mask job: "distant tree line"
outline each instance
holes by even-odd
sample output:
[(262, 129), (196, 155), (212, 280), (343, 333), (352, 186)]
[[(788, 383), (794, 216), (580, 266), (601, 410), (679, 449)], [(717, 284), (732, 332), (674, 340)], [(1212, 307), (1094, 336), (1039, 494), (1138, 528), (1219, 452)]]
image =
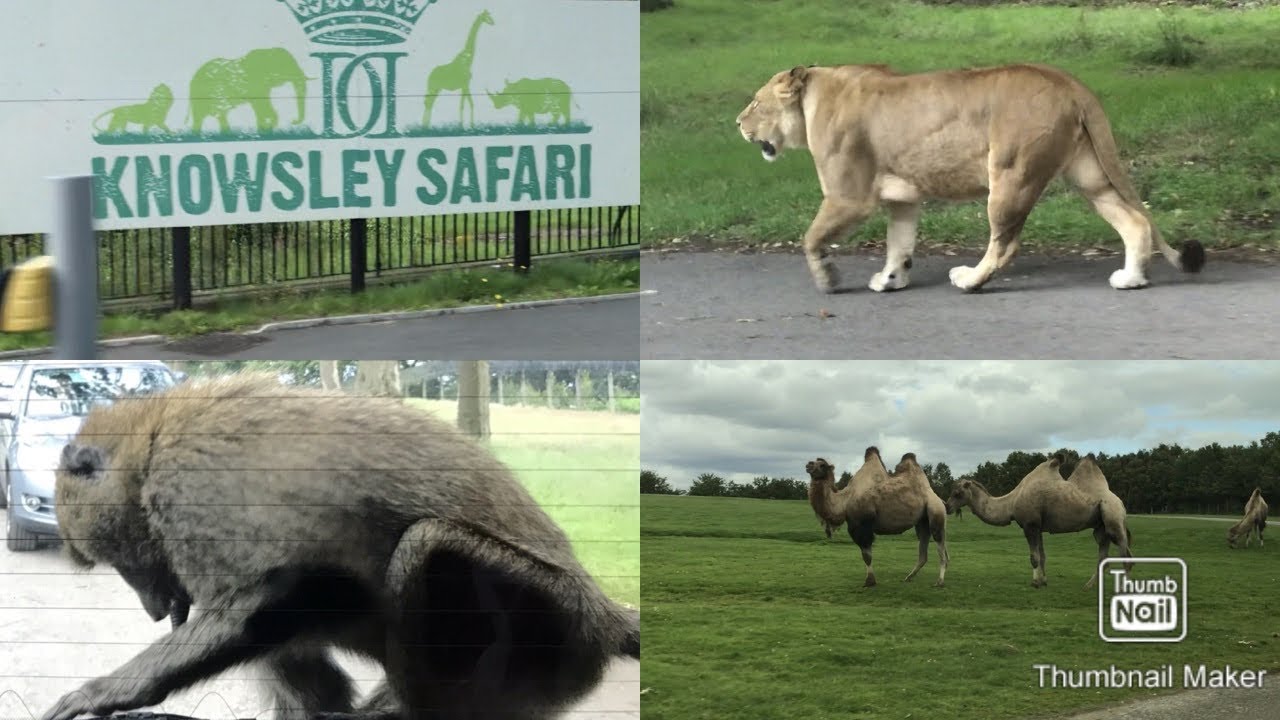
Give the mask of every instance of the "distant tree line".
[[(1131, 513), (1215, 513), (1236, 514), (1255, 487), (1260, 487), (1264, 497), (1280, 499), (1280, 432), (1269, 432), (1260, 441), (1226, 447), (1215, 443), (1193, 450), (1167, 444), (1120, 455), (1094, 454), (1113, 492), (1120, 496)], [(668, 479), (646, 469), (641, 474), (641, 493), (802, 500), (807, 498), (808, 479), (758, 477), (743, 485), (708, 472), (698, 476), (687, 491), (672, 487)], [(1049, 454), (1014, 451), (1001, 462), (987, 461), (957, 479), (945, 463), (921, 465), (940, 496), (947, 498), (957, 480), (976, 479), (996, 495), (1007, 493)], [(1082, 455), (1076, 450), (1062, 448), (1065, 461), (1060, 473), (1068, 478)], [(843, 487), (851, 476), (846, 470), (836, 485)]]

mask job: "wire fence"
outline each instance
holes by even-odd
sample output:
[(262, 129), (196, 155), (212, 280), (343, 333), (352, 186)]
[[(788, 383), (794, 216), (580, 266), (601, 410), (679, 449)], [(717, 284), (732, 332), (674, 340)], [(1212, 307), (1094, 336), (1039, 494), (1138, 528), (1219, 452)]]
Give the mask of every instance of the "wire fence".
[[(236, 296), (279, 284), (323, 283), (346, 278), (354, 292), (363, 289), (368, 278), (397, 278), (440, 268), (509, 262), (514, 269), (527, 269), (535, 258), (622, 250), (639, 246), (638, 206), (431, 216), (108, 231), (98, 231), (99, 288), (102, 301), (170, 303), (179, 308), (191, 307), (194, 297), (203, 295)], [(0, 236), (0, 267), (6, 268), (47, 252), (43, 235)]]

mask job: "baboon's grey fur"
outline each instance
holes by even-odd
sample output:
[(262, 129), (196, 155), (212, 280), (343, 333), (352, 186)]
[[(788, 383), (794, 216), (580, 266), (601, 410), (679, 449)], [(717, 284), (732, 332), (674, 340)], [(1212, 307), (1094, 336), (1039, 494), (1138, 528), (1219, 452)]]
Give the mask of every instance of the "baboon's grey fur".
[[(171, 616), (174, 629), (123, 666), (63, 697), (43, 720), (67, 720), (84, 713), (105, 714), (158, 704), (169, 694), (245, 661), (262, 661), (274, 679), (271, 702), (279, 717), (354, 712), (352, 681), (328, 656), (330, 646), (349, 649), (384, 665), (388, 681), (361, 710), (412, 720), (549, 718), (596, 686), (612, 656), (639, 656), (639, 617), (607, 598), (576, 559), (565, 535), (491, 452), (445, 423), (393, 400), (354, 397), (335, 392), (282, 387), (271, 378), (235, 377), (188, 382), (156, 396), (123, 400), (92, 412), (61, 456), (56, 493), (59, 527), (68, 555), (81, 566), (110, 563), (136, 591), (153, 620)], [(195, 617), (184, 623), (188, 605)]]

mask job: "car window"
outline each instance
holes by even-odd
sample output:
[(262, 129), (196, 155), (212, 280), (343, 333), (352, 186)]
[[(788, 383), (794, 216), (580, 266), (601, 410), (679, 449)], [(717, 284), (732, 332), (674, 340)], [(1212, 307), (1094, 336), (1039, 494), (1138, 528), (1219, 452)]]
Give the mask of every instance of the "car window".
[(27, 405), (24, 415), (29, 418), (44, 419), (86, 415), (94, 406), (111, 403), (122, 396), (144, 394), (167, 388), (173, 384), (172, 378), (166, 369), (141, 366), (103, 366), (99, 367), (43, 368), (33, 372), (27, 395)]

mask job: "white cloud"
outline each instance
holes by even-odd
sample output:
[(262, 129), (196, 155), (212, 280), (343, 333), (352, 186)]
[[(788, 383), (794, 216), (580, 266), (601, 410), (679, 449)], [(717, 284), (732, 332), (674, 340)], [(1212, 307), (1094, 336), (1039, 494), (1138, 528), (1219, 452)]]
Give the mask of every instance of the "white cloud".
[(683, 487), (701, 472), (712, 472), (738, 481), (759, 475), (802, 477), (805, 461), (822, 454), (843, 468), (856, 467), (866, 446), (877, 445), (888, 459), (914, 451), (924, 463), (947, 462), (958, 475), (987, 460), (1000, 461), (1012, 450), (1043, 451), (1065, 446), (1084, 452), (1130, 450), (1165, 442), (1197, 447), (1213, 442), (1236, 444), (1258, 439), (1258, 422), (1275, 420), (1280, 402), (1280, 362), (1091, 362), (681, 361), (645, 361), (642, 373), (642, 464)]

